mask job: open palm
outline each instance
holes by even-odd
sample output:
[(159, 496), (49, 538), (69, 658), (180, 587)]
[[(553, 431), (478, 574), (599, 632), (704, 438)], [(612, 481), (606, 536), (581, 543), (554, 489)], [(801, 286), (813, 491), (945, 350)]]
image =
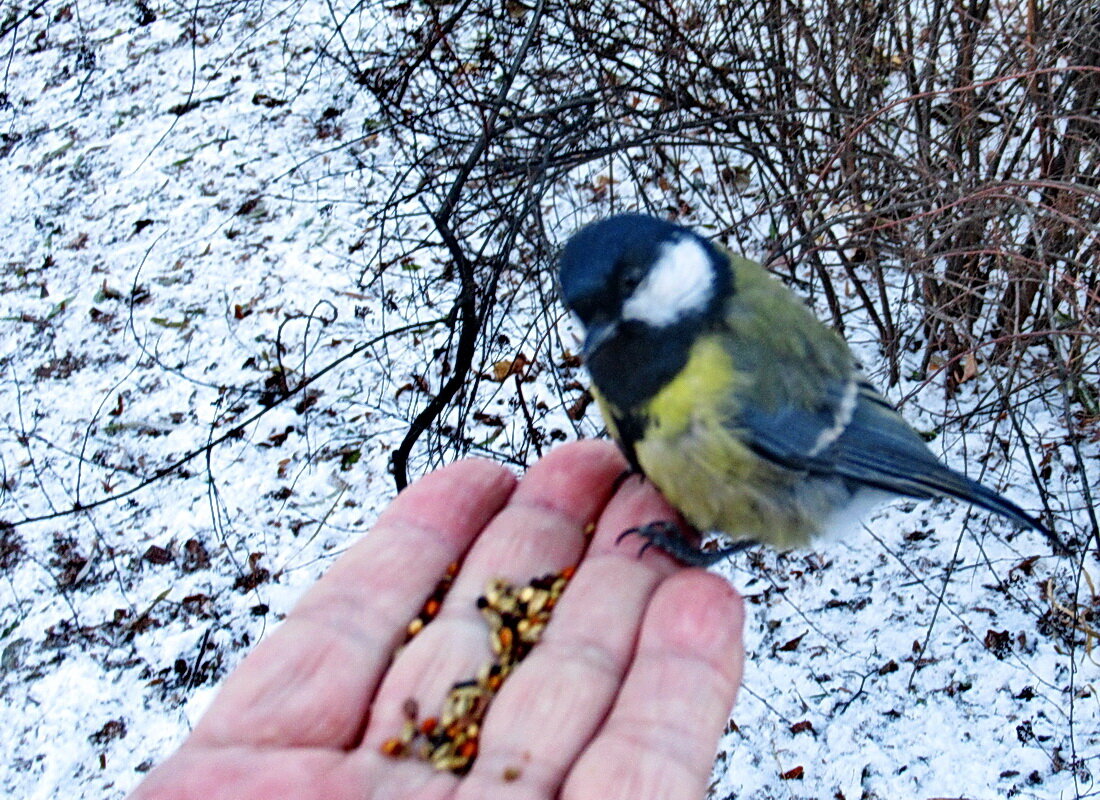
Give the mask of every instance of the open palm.
[[(233, 673), (189, 738), (134, 791), (133, 798), (220, 798), (276, 800), (283, 798), (597, 798), (601, 800), (702, 797), (717, 742), (735, 697), (742, 670), (742, 602), (723, 580), (702, 571), (684, 569), (657, 551), (638, 557), (636, 547), (615, 545), (622, 530), (672, 514), (654, 489), (635, 479), (615, 484), (626, 465), (612, 444), (590, 441), (561, 446), (533, 467), (521, 482), (490, 461), (464, 460), (426, 476), (399, 495), (366, 536), (337, 561), (276, 630)], [(382, 755), (382, 743), (401, 729), (410, 697), (423, 709), (438, 709), (453, 683), (471, 677), (490, 656), (485, 624), (475, 604), (490, 578), (503, 577), (519, 584), (574, 564), (578, 566), (537, 648), (518, 666), (494, 700), (481, 728), (479, 756), (465, 777), (437, 771), (424, 762)], [(463, 564), (437, 618), (402, 649), (406, 627), (451, 561)], [(594, 521), (597, 526), (590, 542), (583, 532)]]

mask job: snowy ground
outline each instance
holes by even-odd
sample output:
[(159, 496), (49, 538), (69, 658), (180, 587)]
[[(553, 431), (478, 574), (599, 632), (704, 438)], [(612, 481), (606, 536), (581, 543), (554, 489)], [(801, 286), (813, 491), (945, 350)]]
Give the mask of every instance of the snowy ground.
[[(360, 348), (387, 329), (440, 317), (432, 296), (408, 303), (417, 264), (364, 284), (362, 275), (394, 253), (372, 211), (404, 179), (385, 132), (363, 137), (361, 122), (378, 114), (315, 51), (328, 32), (326, 3), (225, 4), (213, 10), (102, 1), (0, 5), (5, 74), (0, 101), (0, 181), (4, 238), (0, 315), (0, 521), (0, 650), (3, 787), (9, 797), (121, 796), (182, 739), (227, 671), (273, 626), (333, 558), (364, 532), (394, 491), (387, 458), (424, 400), (422, 361), (447, 334), (444, 326)], [(1100, 773), (1100, 655), (1081, 646), (1069, 648), (1063, 607), (1096, 605), (1097, 563), (1054, 559), (1041, 539), (948, 504), (895, 504), (870, 521), (868, 535), (808, 552), (747, 554), (728, 571), (750, 602), (746, 685), (715, 765), (714, 798), (1091, 797)], [(966, 431), (936, 442), (952, 464), (1007, 431)], [(1024, 466), (1011, 448), (988, 464), (987, 480), (1002, 488), (1023, 485)], [(381, 8), (362, 35), (379, 41), (411, 21)], [(1055, 446), (1051, 459), (1054, 493), (1074, 487), (1068, 456)], [(280, 403), (281, 390), (350, 355), (290, 402)], [(1030, 432), (1043, 441), (1058, 441), (1058, 420), (1036, 415)], [(415, 231), (424, 209), (410, 206), (404, 226)], [(1012, 499), (1036, 509), (1038, 499), (1011, 488)]]

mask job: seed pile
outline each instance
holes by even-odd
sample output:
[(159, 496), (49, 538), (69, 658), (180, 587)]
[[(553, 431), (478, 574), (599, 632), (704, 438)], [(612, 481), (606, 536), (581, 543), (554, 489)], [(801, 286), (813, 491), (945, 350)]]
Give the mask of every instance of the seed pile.
[(420, 611), (407, 626), (405, 640), (405, 644), (418, 634), (438, 613), (444, 600), (452, 585), (460, 566), (458, 562), (451, 562), (446, 569), (443, 577), (439, 580), (431, 593), (424, 603)]
[[(439, 717), (428, 717), (418, 721), (419, 710), (414, 699), (407, 700), (404, 709), (406, 720), (400, 734), (385, 741), (381, 751), (393, 757), (411, 756), (431, 763), (438, 769), (460, 774), (467, 773), (476, 758), (481, 724), (492, 700), (514, 667), (524, 659), (539, 640), (557, 602), (573, 574), (574, 568), (568, 567), (560, 572), (536, 578), (524, 586), (516, 586), (500, 578), (490, 581), (483, 596), (478, 599), (477, 605), (488, 623), (493, 659), (482, 666), (475, 679), (455, 684), (446, 697)], [(409, 639), (437, 614), (442, 596), (438, 585), (422, 611), (409, 625)], [(457, 568), (452, 572), (449, 568), (443, 595), (449, 587)], [(429, 604), (435, 609), (428, 614)]]

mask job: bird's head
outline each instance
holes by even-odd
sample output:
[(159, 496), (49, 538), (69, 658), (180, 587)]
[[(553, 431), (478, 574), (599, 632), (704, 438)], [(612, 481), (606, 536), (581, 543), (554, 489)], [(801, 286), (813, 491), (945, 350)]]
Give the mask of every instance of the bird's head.
[(650, 397), (683, 367), (693, 342), (723, 311), (724, 302), (732, 290), (732, 277), (725, 254), (693, 231), (656, 218), (637, 214), (621, 214), (581, 228), (568, 242), (561, 255), (559, 270), (563, 299), (585, 327), (584, 357), (598, 389), (615, 405), (627, 409)]

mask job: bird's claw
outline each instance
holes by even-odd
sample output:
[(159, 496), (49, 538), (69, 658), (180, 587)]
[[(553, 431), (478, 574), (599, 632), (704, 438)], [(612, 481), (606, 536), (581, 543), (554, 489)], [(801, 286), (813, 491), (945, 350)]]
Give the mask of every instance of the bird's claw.
[(713, 550), (704, 550), (687, 538), (678, 524), (663, 519), (625, 530), (616, 539), (616, 544), (620, 543), (628, 536), (637, 535), (644, 540), (637, 557), (641, 556), (654, 545), (686, 565), (705, 568), (757, 544), (757, 542), (749, 540), (738, 541), (727, 547)]

